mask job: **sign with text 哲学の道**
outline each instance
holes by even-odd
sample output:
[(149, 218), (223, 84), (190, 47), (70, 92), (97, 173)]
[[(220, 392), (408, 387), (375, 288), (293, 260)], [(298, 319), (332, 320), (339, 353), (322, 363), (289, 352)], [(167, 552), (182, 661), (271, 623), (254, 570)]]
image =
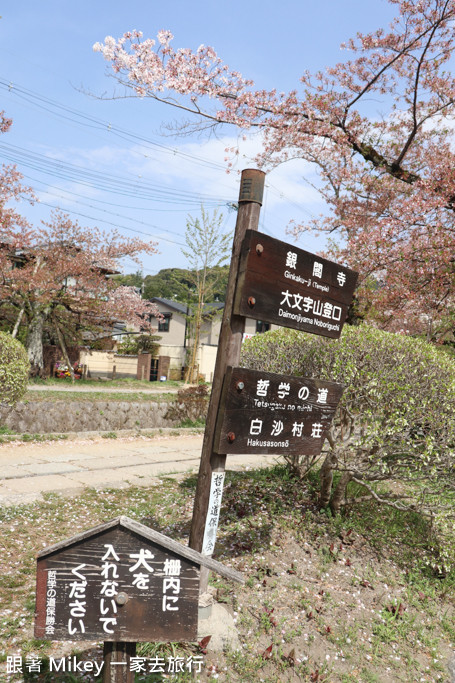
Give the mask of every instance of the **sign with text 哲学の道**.
[(234, 307), (235, 314), (271, 323), (333, 338), (339, 338), (352, 299), (357, 280), (357, 273), (347, 268), (276, 239), (249, 229), (243, 241)]
[(289, 376), (240, 368), (228, 368), (225, 377), (220, 411), (216, 427), (215, 442), (215, 452), (230, 454), (254, 453), (319, 455), (321, 449), (343, 391), (343, 386), (334, 382), (323, 380)]

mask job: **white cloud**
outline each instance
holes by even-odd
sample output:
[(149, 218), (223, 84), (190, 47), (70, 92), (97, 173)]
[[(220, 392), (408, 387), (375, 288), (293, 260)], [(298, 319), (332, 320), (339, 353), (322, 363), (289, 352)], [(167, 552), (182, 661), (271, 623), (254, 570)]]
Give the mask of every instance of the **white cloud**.
[[(254, 159), (261, 150), (261, 139), (257, 134), (244, 140), (239, 136), (224, 136), (199, 142), (182, 140), (171, 143), (165, 139), (165, 147), (124, 143), (89, 148), (75, 147), (46, 150), (46, 156), (87, 169), (86, 184), (73, 180), (58, 179), (39, 195), (42, 202), (61, 205), (63, 209), (79, 211), (83, 216), (73, 216), (83, 223), (86, 215), (92, 215), (95, 223), (104, 220), (120, 226), (128, 226), (148, 234), (165, 237), (178, 243), (183, 241), (187, 214), (197, 215), (201, 203), (210, 210), (218, 205), (225, 216), (225, 230), (232, 230), (235, 224), (235, 213), (229, 214), (227, 203), (237, 202), (241, 169), (257, 167)], [(324, 209), (320, 196), (303, 178), (314, 181), (316, 177), (311, 165), (305, 161), (296, 159), (279, 165), (266, 175), (264, 196), (259, 229), (286, 242), (291, 241), (285, 230), (290, 221), (307, 222)], [(162, 239), (159, 245), (161, 254), (158, 267), (182, 266), (179, 244), (170, 245)], [(104, 191), (91, 182), (91, 171), (96, 173), (99, 180), (108, 182), (110, 174), (123, 179), (126, 185), (134, 194), (127, 196), (106, 187)], [(313, 251), (321, 250), (325, 244), (310, 239), (300, 246)], [(227, 173), (226, 156), (234, 157), (234, 167)], [(238, 147), (239, 153), (234, 155), (224, 150)], [(157, 269), (157, 256), (151, 268)]]

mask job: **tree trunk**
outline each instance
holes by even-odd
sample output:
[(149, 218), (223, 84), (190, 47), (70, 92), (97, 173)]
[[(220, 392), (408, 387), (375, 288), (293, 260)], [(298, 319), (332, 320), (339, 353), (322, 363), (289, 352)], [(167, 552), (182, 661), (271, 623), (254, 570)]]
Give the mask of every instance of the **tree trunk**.
[[(25, 309), (25, 303), (21, 308), (12, 333), (13, 338), (15, 338), (18, 332), (22, 319)], [(41, 265), (41, 257), (37, 256), (34, 267), (33, 272), (33, 276), (36, 274)], [(28, 347), (28, 341), (27, 344)], [(33, 370), (33, 364), (32, 367)], [(33, 310), (33, 305), (32, 308)]]
[(346, 489), (348, 484), (352, 477), (351, 473), (345, 472), (341, 477), (335, 489), (332, 497), (330, 503), (330, 507), (333, 514), (334, 515), (338, 514), (340, 510), (341, 504), (346, 493)]
[(74, 375), (74, 371), (69, 358), (63, 336), (56, 320), (54, 319), (53, 321), (55, 329), (56, 330), (60, 348), (62, 352), (65, 362), (69, 370), (71, 378), (72, 383), (74, 383), (75, 379)]
[(14, 328), (12, 332), (12, 337), (15, 338), (18, 332), (20, 325), (25, 309), (24, 305), (20, 310)]
[[(202, 323), (202, 311), (203, 303), (199, 301), (194, 324), (194, 338), (191, 353), (189, 365), (186, 373), (185, 384), (194, 383), (194, 373), (196, 365), (196, 360), (200, 342), (200, 331)], [(197, 384), (197, 377), (196, 382)]]
[(33, 314), (31, 320), (26, 344), (28, 356), (31, 365), (30, 376), (42, 376), (44, 368), (43, 343), (43, 335), (44, 325), (48, 312), (45, 310), (40, 310), (38, 306), (33, 306)]
[(320, 490), (319, 503), (322, 508), (328, 505), (331, 497), (333, 478), (333, 467), (336, 461), (336, 455), (331, 451), (326, 457), (320, 471), (321, 482), (320, 485)]
[(196, 371), (196, 378), (195, 373), (196, 367), (200, 367), (197, 364), (197, 356), (200, 344), (201, 317), (199, 315), (196, 322), (194, 344), (192, 356), (190, 382), (197, 384), (198, 380), (198, 374)]

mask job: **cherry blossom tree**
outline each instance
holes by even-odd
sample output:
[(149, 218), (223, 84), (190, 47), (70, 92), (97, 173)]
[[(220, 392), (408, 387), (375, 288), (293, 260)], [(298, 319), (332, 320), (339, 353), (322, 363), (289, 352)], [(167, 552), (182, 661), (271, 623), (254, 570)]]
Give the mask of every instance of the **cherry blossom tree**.
[[(96, 228), (90, 229), (73, 222), (64, 213), (56, 212), (48, 222), (35, 229), (17, 210), (16, 205), (24, 195), (30, 201), (34, 200), (33, 191), (21, 183), (22, 177), (14, 166), (1, 166), (0, 171), (0, 308), (3, 320), (10, 323), (12, 337), (16, 336), (22, 324), (27, 323), (27, 349), (33, 375), (43, 371), (43, 334), (46, 325), (51, 327), (69, 365), (65, 339), (87, 328), (96, 329), (110, 328), (116, 319), (143, 329), (151, 329), (150, 319), (160, 313), (155, 306), (143, 300), (134, 288), (124, 286), (107, 276), (118, 271), (118, 261), (127, 256), (140, 264), (139, 255), (156, 253), (156, 244), (135, 238), (124, 238), (116, 230), (106, 233)], [(0, 133), (7, 132), (13, 122), (0, 111)]]
[[(21, 182), (22, 178), (21, 174), (17, 171), (16, 167), (11, 165), (2, 165), (0, 168), (0, 226), (2, 242), (7, 241), (13, 246), (16, 240), (20, 241), (27, 239), (27, 232), (30, 226), (17, 210), (12, 202), (19, 202), (22, 196), (27, 196), (29, 201), (33, 202), (34, 198), (32, 190)], [(7, 118), (3, 111), (0, 111), (0, 134), (8, 131), (12, 124), (12, 120)]]
[(256, 161), (266, 169), (296, 157), (311, 163), (320, 175), (317, 187), (327, 202), (327, 213), (305, 224), (293, 224), (290, 229), (297, 237), (303, 230), (315, 230), (330, 235), (330, 254), (361, 271), (359, 298), (365, 309), (382, 323), (412, 331), (425, 330), (430, 339), (452, 326), (455, 309), (454, 251), (455, 157), (452, 142), (454, 123), (455, 80), (450, 70), (455, 43), (455, 0), (388, 0), (398, 12), (389, 29), (380, 28), (368, 34), (359, 34), (344, 45), (348, 59), (314, 75), (304, 71), (299, 88), (288, 93), (256, 89), (252, 81), (226, 66), (211, 47), (173, 49), (171, 32), (159, 31), (157, 40), (145, 39), (139, 31), (127, 32), (118, 41), (111, 37), (93, 47), (111, 63), (116, 79), (141, 98), (148, 97), (174, 106), (191, 116), (187, 127), (211, 129), (226, 123), (246, 130), (257, 129), (262, 136), (263, 150)]
[(110, 328), (116, 319), (144, 329), (151, 329), (150, 317), (157, 314), (157, 309), (151, 304), (143, 300), (134, 288), (122, 286), (107, 276), (117, 271), (118, 260), (126, 256), (137, 261), (141, 252), (151, 254), (156, 252), (155, 243), (125, 238), (115, 231), (106, 233), (96, 228), (86, 228), (71, 220), (65, 214), (55, 213), (49, 223), (43, 224), (39, 230), (30, 228), (26, 231), (4, 231), (0, 239), (0, 269), (3, 276), (0, 282), (0, 298), (3, 304), (12, 306), (18, 315), (13, 331), (14, 337), (24, 316), (28, 324), (27, 349), (33, 372), (37, 375), (43, 368), (43, 334), (45, 325), (51, 325), (65, 356), (66, 352), (65, 337), (71, 327), (81, 330), (88, 328)]

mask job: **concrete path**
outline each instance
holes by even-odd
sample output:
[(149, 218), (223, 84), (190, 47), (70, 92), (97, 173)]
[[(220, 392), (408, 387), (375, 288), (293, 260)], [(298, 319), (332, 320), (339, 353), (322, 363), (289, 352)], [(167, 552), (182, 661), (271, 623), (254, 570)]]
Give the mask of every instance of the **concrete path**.
[[(24, 443), (14, 442), (0, 445), (0, 506), (16, 505), (42, 499), (42, 493), (55, 492), (69, 495), (79, 493), (84, 487), (108, 488), (135, 485), (146, 486), (157, 482), (157, 476), (165, 474), (173, 475), (198, 471), (202, 444), (202, 435), (184, 435), (184, 436), (126, 437), (115, 439), (105, 439), (98, 437), (93, 440), (81, 439), (70, 441), (35, 443)], [(227, 469), (245, 469), (274, 463), (277, 456), (239, 455), (227, 457)]]

